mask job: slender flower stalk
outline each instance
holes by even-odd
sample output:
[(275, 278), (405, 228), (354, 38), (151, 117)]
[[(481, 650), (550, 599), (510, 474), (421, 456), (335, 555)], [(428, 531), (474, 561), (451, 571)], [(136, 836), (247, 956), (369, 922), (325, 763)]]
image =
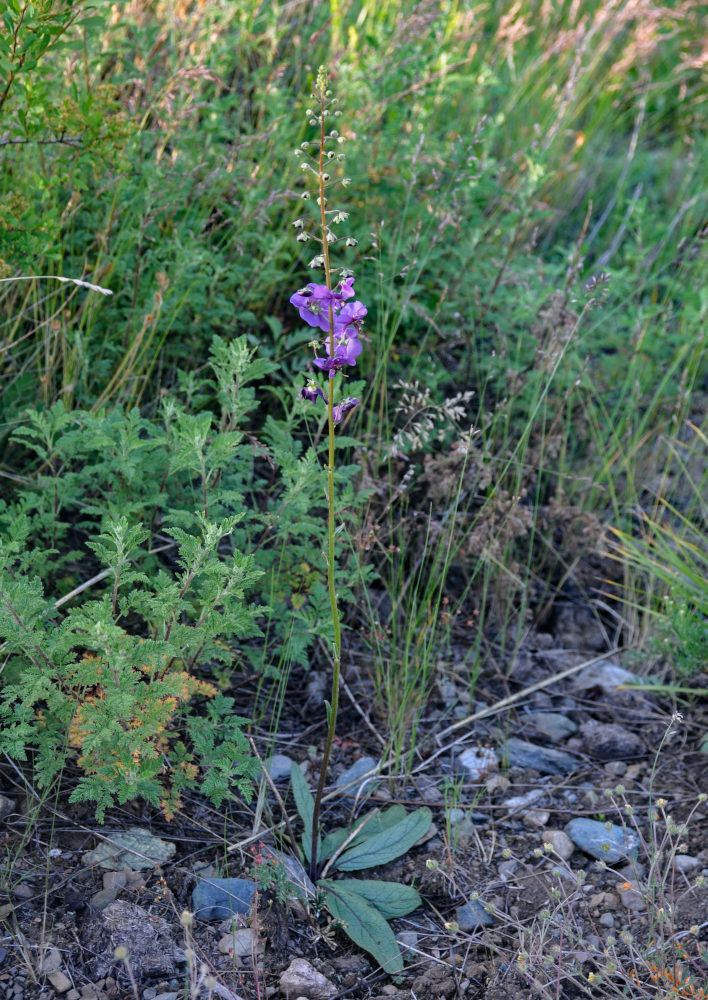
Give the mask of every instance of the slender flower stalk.
[[(335, 581), (335, 503), (334, 480), (335, 458), (335, 426), (360, 400), (348, 397), (335, 404), (335, 378), (347, 366), (354, 366), (363, 348), (359, 336), (367, 308), (360, 302), (354, 301), (353, 276), (345, 272), (337, 285), (333, 285), (333, 270), (330, 259), (330, 245), (339, 240), (331, 226), (346, 219), (346, 213), (327, 209), (326, 188), (332, 181), (325, 164), (336, 155), (326, 147), (331, 140), (341, 141), (336, 130), (328, 131), (328, 119), (333, 115), (327, 106), (334, 103), (326, 86), (326, 71), (321, 67), (318, 73), (316, 96), (320, 113), (308, 112), (311, 124), (319, 124), (318, 154), (314, 166), (307, 158), (303, 158), (303, 169), (311, 171), (317, 176), (319, 216), (317, 235), (308, 233), (303, 220), (296, 221), (299, 242), (315, 240), (321, 244), (321, 253), (314, 258), (310, 265), (324, 267), (325, 284), (310, 283), (291, 297), (290, 301), (298, 310), (302, 319), (325, 334), (325, 357), (318, 357), (319, 342), (312, 342), (315, 349), (314, 366), (327, 376), (326, 395), (312, 377), (301, 391), (301, 397), (314, 402), (321, 398), (327, 405), (328, 435), (327, 492), (328, 508), (328, 584), (333, 630), (333, 666), (331, 699), (327, 707), (327, 737), (321, 764), (313, 811), (310, 874), (313, 880), (318, 876), (319, 830), (319, 815), (336, 728), (341, 668), (341, 628)], [(356, 240), (346, 238), (346, 246), (356, 246)], [(305, 156), (301, 147), (297, 155)]]

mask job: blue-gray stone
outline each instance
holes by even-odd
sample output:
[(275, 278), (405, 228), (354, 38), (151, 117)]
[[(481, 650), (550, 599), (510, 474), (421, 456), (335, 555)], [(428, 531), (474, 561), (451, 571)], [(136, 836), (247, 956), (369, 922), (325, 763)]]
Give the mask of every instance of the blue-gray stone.
[(456, 921), (462, 931), (470, 932), (481, 926), (491, 926), (494, 922), (492, 916), (485, 910), (483, 905), (477, 901), (471, 901), (456, 909)]
[(227, 919), (235, 914), (248, 914), (256, 891), (256, 885), (254, 881), (238, 878), (201, 878), (192, 892), (192, 906), (194, 914), (198, 919), (207, 921)]
[(371, 757), (362, 757), (336, 779), (336, 787), (343, 788), (351, 783), (351, 788), (347, 789), (345, 798), (356, 798), (372, 791), (377, 782), (372, 778), (362, 781), (358, 784), (353, 784), (366, 773), (379, 766), (379, 762)]
[(593, 857), (611, 864), (630, 858), (636, 858), (639, 844), (639, 837), (635, 832), (616, 825), (583, 818), (575, 818), (565, 825), (565, 832), (577, 847)]
[(290, 776), (292, 764), (292, 759), (286, 755), (277, 753), (272, 756), (267, 765), (269, 775), (274, 783), (285, 783), (290, 780)]
[(525, 769), (534, 769), (543, 774), (566, 774), (581, 767), (581, 761), (576, 757), (564, 751), (543, 747), (512, 737), (497, 751), (500, 760), (507, 761), (509, 765)]
[(567, 738), (577, 732), (578, 728), (576, 723), (562, 714), (553, 712), (538, 711), (530, 713), (526, 718), (540, 734), (554, 741), (559, 742)]

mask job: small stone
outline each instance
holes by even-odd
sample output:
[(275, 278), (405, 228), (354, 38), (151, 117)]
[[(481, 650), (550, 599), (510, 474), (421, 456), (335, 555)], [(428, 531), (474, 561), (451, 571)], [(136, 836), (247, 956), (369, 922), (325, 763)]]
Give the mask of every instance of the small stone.
[(350, 767), (340, 774), (335, 783), (337, 788), (346, 789), (345, 798), (358, 798), (372, 792), (377, 783), (373, 777), (367, 779), (356, 784), (357, 780), (363, 777), (367, 772), (378, 769), (380, 762), (371, 757), (362, 757)]
[(620, 887), (619, 892), (619, 897), (621, 902), (624, 907), (633, 912), (641, 912), (646, 910), (646, 905), (641, 888), (641, 884), (635, 880), (631, 880)]
[(683, 873), (690, 872), (701, 864), (701, 861), (697, 858), (687, 855), (675, 855), (673, 859), (673, 864), (676, 869)]
[(498, 868), (499, 875), (504, 881), (508, 881), (515, 873), (518, 867), (518, 862), (512, 858), (499, 863)]
[(238, 878), (210, 878), (199, 880), (192, 893), (192, 904), (194, 916), (203, 921), (224, 920), (235, 914), (248, 914), (256, 892), (256, 885), (254, 881)]
[(502, 804), (503, 807), (509, 814), (516, 813), (543, 798), (546, 793), (544, 789), (533, 789), (523, 794), (507, 798)]
[(107, 890), (111, 889), (115, 889), (119, 890), (127, 886), (128, 880), (128, 876), (125, 870), (119, 871), (108, 871), (103, 874), (103, 888)]
[(598, 687), (606, 693), (611, 693), (627, 684), (635, 684), (639, 682), (639, 677), (610, 660), (606, 660), (592, 665), (581, 672), (576, 679), (576, 687), (585, 690), (589, 688)]
[(510, 765), (525, 769), (534, 769), (543, 774), (566, 774), (581, 767), (581, 761), (576, 757), (566, 752), (552, 748), (541, 747), (514, 737), (510, 737), (497, 753), (502, 761), (507, 761)]
[(548, 810), (536, 809), (526, 811), (522, 816), (522, 821), (525, 826), (532, 829), (538, 829), (543, 827), (547, 824), (551, 814)]
[(59, 969), (62, 963), (61, 952), (55, 947), (50, 947), (45, 952), (40, 962), (40, 972), (45, 975)]
[(0, 795), (0, 821), (4, 820), (8, 816), (12, 814), (15, 810), (16, 805), (15, 801), (3, 795)]
[(74, 988), (69, 991), (66, 995), (65, 1000), (80, 1000), (81, 996), (78, 990)]
[(538, 711), (531, 713), (521, 720), (529, 722), (539, 734), (558, 743), (573, 735), (579, 728), (574, 721), (559, 713)]
[(585, 752), (601, 760), (616, 761), (621, 758), (637, 757), (645, 753), (645, 746), (640, 737), (615, 723), (601, 723), (594, 720), (590, 720), (581, 726), (582, 747)]
[(636, 856), (639, 843), (639, 838), (635, 832), (615, 825), (582, 818), (577, 818), (570, 821), (565, 827), (565, 832), (577, 847), (593, 857), (611, 864)]
[(68, 976), (61, 971), (55, 971), (50, 973), (48, 977), (49, 981), (57, 993), (64, 993), (72, 987), (72, 983)]
[(301, 958), (295, 958), (280, 976), (280, 989), (286, 1000), (298, 1000), (301, 996), (310, 1000), (328, 1000), (338, 992), (337, 987), (329, 980), (319, 972), (307, 961)]
[(140, 827), (133, 827), (127, 830), (112, 833), (107, 841), (101, 843), (93, 850), (83, 855), (83, 861), (90, 866), (99, 865), (103, 868), (111, 870), (132, 869), (136, 871), (152, 869), (170, 860), (176, 851), (176, 845), (153, 836), (148, 830)]
[(599, 919), (599, 923), (606, 928), (610, 928), (614, 927), (615, 920), (613, 915), (608, 912), (601, 915)]
[(108, 889), (103, 889), (93, 894), (90, 901), (93, 908), (99, 912), (103, 910), (117, 899), (120, 889), (110, 888)]
[(399, 932), (396, 936), (396, 940), (400, 947), (402, 952), (413, 951), (418, 948), (418, 935), (416, 931), (410, 930)]
[(498, 762), (496, 752), (491, 748), (479, 747), (475, 749), (470, 748), (462, 752), (456, 759), (456, 763), (461, 766), (469, 779), (473, 782), (478, 782), (494, 771), (498, 770)]
[(218, 943), (218, 948), (221, 953), (239, 958), (249, 957), (263, 950), (264, 942), (252, 928), (239, 928), (228, 933), (221, 938)]
[(543, 843), (550, 843), (555, 853), (563, 860), (569, 860), (575, 849), (573, 842), (563, 830), (548, 830), (543, 832)]
[(510, 779), (506, 775), (494, 774), (486, 781), (486, 790), (490, 795), (497, 791), (502, 792), (506, 791), (511, 785)]
[(166, 992), (156, 993), (154, 1000), (179, 1000), (180, 994), (178, 991), (170, 991)]
[(267, 766), (269, 774), (274, 783), (287, 783), (290, 779), (291, 769), (293, 762), (291, 758), (283, 754), (275, 753), (268, 762)]
[[(446, 823), (450, 830), (450, 836), (455, 846), (460, 847), (465, 847), (476, 840), (474, 831), (477, 819), (480, 814), (473, 813), (468, 809), (457, 807), (448, 807), (444, 812)], [(481, 818), (486, 821), (486, 817)]]
[(608, 761), (604, 766), (605, 772), (610, 776), (620, 778), (627, 772), (627, 766), (626, 762), (619, 760), (616, 761)]
[(485, 910), (483, 905), (477, 901), (471, 901), (456, 909), (455, 916), (456, 921), (462, 931), (466, 932), (470, 932), (481, 926), (489, 926), (493, 925), (494, 921), (491, 915)]

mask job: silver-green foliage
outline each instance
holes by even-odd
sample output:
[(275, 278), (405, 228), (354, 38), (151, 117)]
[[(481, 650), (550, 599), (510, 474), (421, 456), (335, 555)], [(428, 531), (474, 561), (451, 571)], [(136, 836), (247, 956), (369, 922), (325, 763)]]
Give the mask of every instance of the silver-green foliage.
[[(394, 974), (401, 971), (403, 964), (401, 952), (388, 920), (407, 915), (422, 903), (421, 897), (415, 887), (390, 881), (358, 879), (333, 879), (322, 876), (317, 882), (327, 909), (351, 939), (375, 957), (385, 971)], [(356, 821), (352, 827), (339, 829), (318, 840), (317, 862), (323, 873), (335, 870), (350, 872), (384, 865), (404, 855), (429, 829), (433, 816), (426, 806), (408, 814), (402, 806), (396, 805), (382, 811), (375, 809)], [(304, 825), (302, 847), (305, 859), (310, 862), (314, 800), (299, 766), (294, 763), (291, 769), (291, 781), (297, 808)]]

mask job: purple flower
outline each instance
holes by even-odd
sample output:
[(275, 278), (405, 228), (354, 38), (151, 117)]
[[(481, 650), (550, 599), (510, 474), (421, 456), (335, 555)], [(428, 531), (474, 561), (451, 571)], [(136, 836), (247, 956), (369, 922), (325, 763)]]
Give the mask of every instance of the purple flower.
[(303, 387), (300, 391), (301, 397), (307, 400), (314, 401), (319, 397), (326, 403), (327, 399), (322, 391), (315, 383), (310, 381), (307, 386)]
[(324, 342), (328, 357), (324, 358), (316, 357), (313, 362), (320, 369), (329, 372), (330, 377), (334, 377), (334, 374), (342, 368), (344, 364), (354, 366), (362, 350), (362, 345), (356, 335), (350, 335), (342, 330), (336, 330), (334, 338), (334, 354), (331, 350), (330, 338), (325, 338)]
[(335, 424), (340, 423), (345, 414), (359, 404), (360, 400), (357, 398), (348, 398), (333, 407), (333, 419)]
[(366, 307), (359, 302), (344, 304), (344, 300), (354, 296), (353, 276), (342, 280), (335, 290), (331, 290), (325, 285), (312, 282), (290, 297), (290, 302), (298, 309), (301, 319), (310, 325), (319, 328), (325, 333), (330, 333), (329, 320), (330, 308), (332, 309), (335, 331), (359, 323), (366, 314)]

